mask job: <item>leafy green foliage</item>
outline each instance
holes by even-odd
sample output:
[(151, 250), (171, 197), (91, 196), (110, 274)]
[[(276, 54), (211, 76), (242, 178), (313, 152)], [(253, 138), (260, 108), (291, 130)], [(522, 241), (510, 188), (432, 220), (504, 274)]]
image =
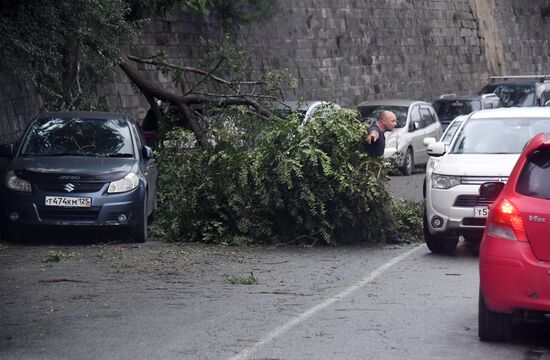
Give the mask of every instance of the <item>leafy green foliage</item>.
[(423, 202), (405, 201), (394, 201), (392, 204), (392, 211), (397, 230), (401, 233), (404, 238), (412, 241), (419, 242), (423, 241), (423, 226), (422, 221), (424, 206)]
[(50, 250), (42, 261), (47, 263), (54, 262), (67, 262), (70, 258), (74, 256), (74, 254), (69, 252), (63, 251), (56, 251)]
[(254, 285), (258, 284), (257, 280), (254, 276), (254, 275), (252, 271), (249, 276), (233, 276), (226, 274), (222, 275), (228, 282), (232, 284), (249, 285)]
[(126, 0), (61, 0), (27, 1), (5, 0), (0, 8), (0, 32), (10, 35), (0, 37), (0, 66), (5, 69), (9, 69), (20, 74), (33, 82), (44, 96), (51, 109), (62, 108), (67, 109), (81, 107), (87, 103), (91, 106), (88, 96), (94, 91), (97, 84), (109, 78), (113, 68), (118, 62), (118, 51), (114, 45), (130, 37), (136, 30), (135, 24), (128, 23), (125, 18), (129, 10)]
[[(382, 223), (380, 208), (382, 203), (389, 200), (390, 196), (386, 189), (387, 169), (382, 161), (370, 158), (365, 154), (362, 136), (366, 130), (365, 125), (356, 121), (356, 112), (345, 110), (319, 113), (307, 126), (300, 126), (301, 120), (296, 113), (285, 120), (271, 119), (259, 124), (258, 130), (241, 131), (249, 120), (245, 114), (236, 112), (232, 117), (225, 113), (223, 120), (212, 126), (211, 133), (220, 135), (213, 139), (217, 145), (207, 149), (193, 149), (174, 151), (174, 147), (162, 147), (156, 155), (159, 166), (160, 211), (157, 231), (173, 240), (234, 244), (267, 243), (320, 243), (333, 245), (338, 243), (378, 241), (378, 230)], [(183, 131), (167, 132), (167, 140), (173, 143), (188, 141)]]

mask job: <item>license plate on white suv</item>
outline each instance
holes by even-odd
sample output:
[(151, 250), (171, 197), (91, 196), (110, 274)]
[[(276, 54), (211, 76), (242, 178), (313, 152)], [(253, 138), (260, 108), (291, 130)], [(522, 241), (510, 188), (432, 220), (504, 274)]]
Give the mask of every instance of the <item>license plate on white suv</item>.
[(483, 218), (487, 217), (488, 213), (488, 207), (479, 206), (475, 206), (477, 207), (474, 207), (474, 217), (478, 217)]
[(87, 208), (91, 207), (91, 198), (87, 197), (72, 197), (50, 196), (45, 196), (45, 206), (64, 207), (82, 207)]

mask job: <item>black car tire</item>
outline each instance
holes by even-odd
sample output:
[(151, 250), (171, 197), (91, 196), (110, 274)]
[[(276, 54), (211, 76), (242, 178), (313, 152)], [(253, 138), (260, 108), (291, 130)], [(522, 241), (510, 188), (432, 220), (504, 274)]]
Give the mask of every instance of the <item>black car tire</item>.
[(142, 206), (140, 210), (137, 214), (138, 220), (133, 230), (133, 236), (134, 242), (141, 243), (146, 242), (148, 236), (147, 225), (147, 196), (145, 196), (143, 202)]
[(478, 328), (478, 335), (481, 341), (506, 341), (511, 339), (512, 335), (513, 319), (510, 314), (504, 314), (490, 311), (487, 307), (482, 293), (480, 288), (479, 295)]
[(428, 226), (426, 212), (424, 212), (423, 221), (423, 226), (424, 238), (427, 246), (430, 251), (437, 254), (452, 254), (456, 248), (458, 241), (458, 236), (454, 235), (444, 234), (438, 235), (430, 234)]
[(411, 148), (408, 148), (405, 154), (403, 162), (403, 165), (400, 169), (402, 174), (406, 176), (411, 175), (414, 168), (414, 160), (412, 150)]

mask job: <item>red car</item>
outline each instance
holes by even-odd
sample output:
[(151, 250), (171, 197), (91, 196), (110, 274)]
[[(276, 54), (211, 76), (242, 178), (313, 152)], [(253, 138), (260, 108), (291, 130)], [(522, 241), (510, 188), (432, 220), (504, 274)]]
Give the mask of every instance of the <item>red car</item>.
[(478, 334), (481, 341), (504, 341), (510, 339), (513, 325), (520, 320), (533, 321), (550, 321), (550, 133), (541, 134), (535, 136), (525, 147), (506, 184), (500, 183), (484, 183), (480, 188), (480, 197), (496, 200), (490, 207), (486, 226), (480, 248), (479, 262), (480, 272), (480, 293), (479, 297)]

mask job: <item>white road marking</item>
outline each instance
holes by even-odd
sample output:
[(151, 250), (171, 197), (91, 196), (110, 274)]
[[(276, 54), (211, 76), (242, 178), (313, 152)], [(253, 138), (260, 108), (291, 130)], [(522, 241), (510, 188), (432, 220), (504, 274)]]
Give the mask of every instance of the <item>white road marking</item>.
[(377, 268), (355, 284), (321, 303), (298, 315), (281, 326), (273, 330), (262, 339), (250, 347), (244, 348), (241, 352), (230, 358), (230, 360), (242, 360), (246, 359), (261, 348), (263, 346), (286, 333), (291, 329), (301, 323), (307, 320), (319, 312), (330, 306), (336, 302), (345, 298), (354, 292), (364, 287), (386, 271), (394, 265), (403, 260), (419, 249), (425, 247), (424, 245), (420, 245), (394, 258)]

